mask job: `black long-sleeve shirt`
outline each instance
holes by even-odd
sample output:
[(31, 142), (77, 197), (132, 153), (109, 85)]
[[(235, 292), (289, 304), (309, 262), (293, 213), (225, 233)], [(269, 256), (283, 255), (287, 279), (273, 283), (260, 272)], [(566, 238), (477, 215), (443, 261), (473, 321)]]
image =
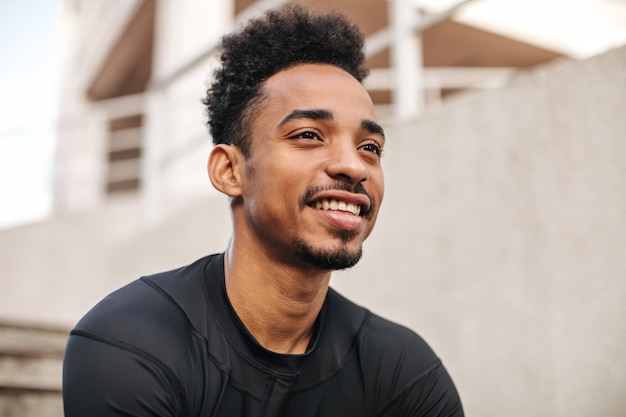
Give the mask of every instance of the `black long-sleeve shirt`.
[(235, 417), (242, 416), (347, 417), (384, 416), (463, 417), (463, 411), (456, 389), (440, 361), (424, 341), (412, 331), (383, 319), (352, 303), (330, 289), (317, 321), (315, 333), (306, 353), (302, 355), (277, 354), (265, 349), (255, 341), (238, 318), (227, 298), (224, 282), (223, 255), (212, 255), (180, 269), (142, 278), (109, 295), (89, 312), (71, 332), (64, 359), (63, 394), (66, 417), (148, 416), (171, 417), (214, 416)]

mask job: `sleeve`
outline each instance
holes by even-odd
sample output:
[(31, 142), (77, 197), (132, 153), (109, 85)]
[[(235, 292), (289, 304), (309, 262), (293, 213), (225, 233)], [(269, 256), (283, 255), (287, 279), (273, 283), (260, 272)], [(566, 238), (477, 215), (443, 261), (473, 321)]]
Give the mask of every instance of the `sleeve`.
[(174, 376), (168, 373), (167, 368), (144, 352), (122, 343), (75, 330), (70, 336), (66, 349), (63, 367), (63, 397), (65, 417), (74, 417), (97, 416), (101, 417), (116, 416), (168, 417), (188, 415), (183, 399)]
[(382, 417), (400, 416), (411, 417), (464, 417), (464, 413), (459, 395), (453, 382), (443, 365), (440, 363), (425, 374), (418, 377), (405, 387), (406, 388), (396, 395), (378, 415)]

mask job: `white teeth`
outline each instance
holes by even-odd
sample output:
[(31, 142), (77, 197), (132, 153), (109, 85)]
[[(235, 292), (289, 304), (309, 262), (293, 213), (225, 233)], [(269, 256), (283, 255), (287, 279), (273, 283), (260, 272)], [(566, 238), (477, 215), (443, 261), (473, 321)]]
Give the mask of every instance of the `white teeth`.
[(349, 203), (343, 201), (339, 201), (334, 199), (323, 199), (315, 202), (315, 208), (325, 210), (336, 210), (349, 212), (355, 215), (359, 215), (361, 210), (361, 206), (359, 204)]

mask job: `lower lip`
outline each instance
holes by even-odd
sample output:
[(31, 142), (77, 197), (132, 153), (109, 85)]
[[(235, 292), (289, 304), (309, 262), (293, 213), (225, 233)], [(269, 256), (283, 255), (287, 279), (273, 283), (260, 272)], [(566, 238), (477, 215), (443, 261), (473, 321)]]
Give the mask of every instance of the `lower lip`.
[(339, 229), (349, 231), (356, 231), (361, 227), (363, 220), (361, 217), (348, 212), (340, 211), (327, 210), (315, 209), (319, 214), (323, 216), (328, 223), (333, 227)]

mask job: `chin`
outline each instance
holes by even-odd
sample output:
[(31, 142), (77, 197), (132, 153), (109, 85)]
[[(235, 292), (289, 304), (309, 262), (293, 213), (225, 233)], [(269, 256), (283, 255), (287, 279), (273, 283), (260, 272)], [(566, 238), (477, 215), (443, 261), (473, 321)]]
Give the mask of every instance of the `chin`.
[(362, 249), (360, 246), (356, 249), (351, 249), (345, 244), (337, 248), (330, 249), (326, 248), (315, 248), (307, 242), (296, 242), (295, 245), (299, 258), (306, 263), (318, 269), (331, 270), (340, 270), (347, 269), (355, 265), (361, 259), (362, 253)]

